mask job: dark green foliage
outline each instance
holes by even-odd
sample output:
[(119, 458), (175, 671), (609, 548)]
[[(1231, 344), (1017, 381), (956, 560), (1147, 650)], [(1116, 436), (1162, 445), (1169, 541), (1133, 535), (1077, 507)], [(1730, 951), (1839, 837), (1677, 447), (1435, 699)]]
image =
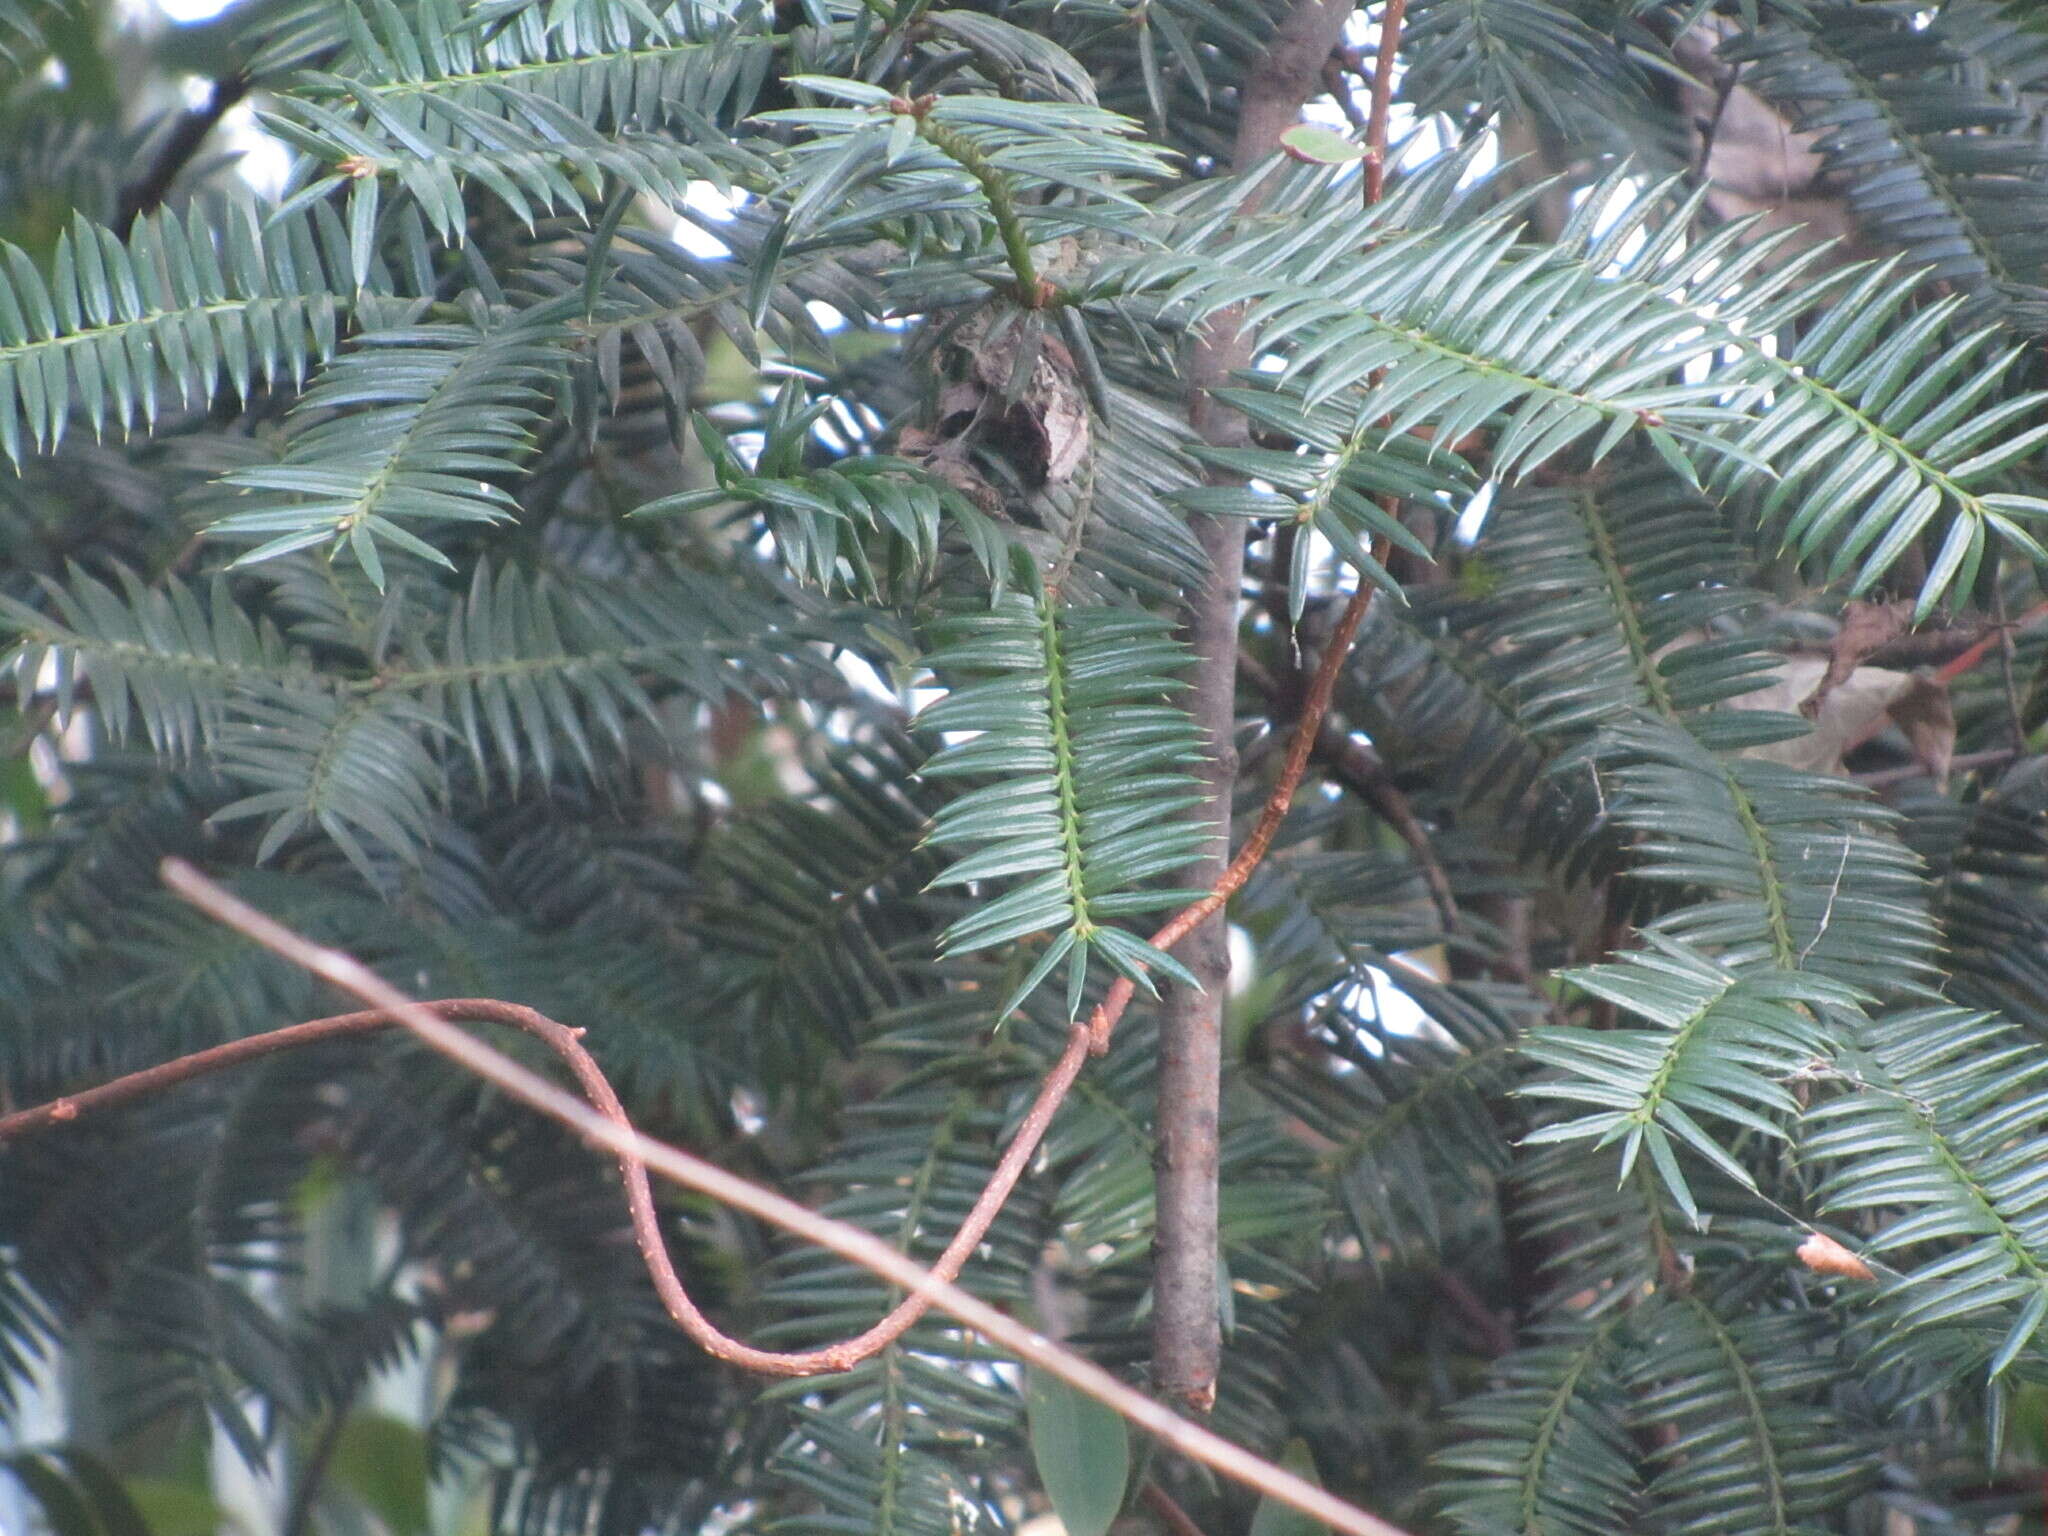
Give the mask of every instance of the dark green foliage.
[[(1960, 1531), (2039, 1511), (2048, 1309), (2048, 869), (2042, 547), (2048, 28), (2023, 1), (1413, 0), (1401, 45), (1388, 195), (1362, 209), (1357, 155), (1232, 166), (1311, 17), (1285, 1), (259, 0), (149, 41), (93, 5), (0, 3), (0, 707), (0, 1095), (11, 1108), (345, 1005), (160, 890), (157, 862), (177, 855), (421, 996), (500, 996), (582, 1028), (639, 1122), (930, 1261), (973, 1205), (1076, 1020), (1125, 979), (1138, 1000), (1064, 1105), (961, 1283), (1137, 1381), (1152, 1359), (1159, 986), (1188, 976), (1148, 942), (1214, 830), (1200, 772), (1234, 762), (1238, 838), (1267, 792), (1339, 607), (1360, 581), (1378, 589), (1275, 850), (1231, 904), (1243, 961), (1222, 1037), (1219, 1430), (1269, 1455), (1299, 1441), (1326, 1485), (1415, 1529), (1485, 1536)], [(1040, 1464), (1016, 1366), (939, 1314), (842, 1376), (765, 1384), (710, 1362), (662, 1316), (605, 1161), (386, 1033), (266, 1059), (0, 1149), (0, 1412), (21, 1424), (66, 1392), (64, 1439), (0, 1455), (0, 1521), (32, 1502), (54, 1528), (126, 1533), (210, 1492), (214, 1438), (305, 1494), (294, 1535), (411, 1519), (357, 1474), (379, 1444), (450, 1531), (1007, 1532), (1073, 1490)], [(689, 1283), (724, 1327), (793, 1350), (861, 1333), (900, 1298), (868, 1273), (692, 1199), (663, 1197), (662, 1228)], [(1236, 733), (1202, 738), (1184, 602), (1207, 575), (1198, 517), (1247, 538)], [(1137, 1442), (1120, 1515), (1137, 1530), (1155, 1480), (1212, 1533), (1254, 1528), (1252, 1502)], [(1287, 89), (1358, 141), (1378, 5)], [(1760, 135), (1806, 176), (1786, 205), (1724, 183), (1711, 135)], [(275, 200), (214, 153), (261, 127), (293, 157)]]

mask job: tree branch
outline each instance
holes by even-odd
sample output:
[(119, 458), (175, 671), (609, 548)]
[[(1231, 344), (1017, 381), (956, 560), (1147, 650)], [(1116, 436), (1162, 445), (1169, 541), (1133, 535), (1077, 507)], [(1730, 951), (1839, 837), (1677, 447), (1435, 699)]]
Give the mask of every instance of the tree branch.
[(208, 101), (184, 114), (166, 137), (145, 174), (123, 190), (113, 228), (125, 240), (137, 218), (159, 206), (182, 171), (225, 115), (247, 95), (251, 82), (242, 74), (236, 73), (213, 81)]
[(1146, 1506), (1174, 1536), (1205, 1536), (1205, 1534), (1181, 1505), (1155, 1480), (1147, 1480), (1141, 1490), (1140, 1499)]
[[(1455, 932), (1460, 922), (1453, 888), (1426, 828), (1374, 749), (1346, 732), (1325, 713), (1319, 720), (1311, 754), (1335, 782), (1359, 797), (1400, 836), (1414, 857), (1446, 931)], [(1267, 698), (1277, 723), (1296, 688), (1273, 675), (1251, 657), (1240, 656), (1239, 668)]]
[[(369, 1011), (343, 1018), (376, 1021), (353, 1026), (361, 1029), (399, 1023), (428, 1045), (512, 1097), (553, 1118), (617, 1159), (636, 1209), (636, 1233), (642, 1208), (651, 1211), (648, 1170), (844, 1257), (904, 1290), (926, 1307), (935, 1305), (1002, 1349), (1103, 1403), (1175, 1450), (1350, 1536), (1405, 1536), (1398, 1528), (1190, 1422), (1087, 1361), (944, 1280), (860, 1229), (827, 1217), (698, 1157), (636, 1132), (604, 1074), (573, 1030), (517, 1005), (493, 1003), (489, 1006), (550, 1046), (573, 1072), (589, 1104), (455, 1026), (439, 1012), (407, 997), (351, 956), (314, 944), (238, 899), (181, 861), (165, 860), (163, 877), (175, 892), (220, 922), (370, 1005)], [(42, 1122), (75, 1118), (87, 1096), (78, 1095), (67, 1113), (43, 1113)], [(239, 1060), (264, 1051), (246, 1048)]]
[[(1155, 1134), (1156, 1226), (1153, 1286), (1152, 1368), (1155, 1388), (1175, 1402), (1205, 1413), (1214, 1403), (1221, 1345), (1217, 1277), (1218, 1221), (1217, 1162), (1222, 1023), (1229, 973), (1227, 925), (1221, 909), (1230, 892), (1229, 829), (1238, 762), (1234, 744), (1236, 679), (1245, 529), (1237, 519), (1198, 517), (1192, 521), (1208, 558), (1208, 577), (1189, 607), (1189, 628), (1196, 656), (1189, 707), (1213, 754), (1204, 769), (1206, 802), (1194, 812), (1210, 827), (1207, 850), (1193, 872), (1213, 896), (1187, 911), (1194, 916), (1173, 938), (1184, 943), (1178, 957), (1200, 985), (1167, 987), (1160, 1016)], [(1297, 0), (1243, 86), (1231, 163), (1240, 176), (1275, 152), (1305, 103), (1321, 89), (1322, 71), (1355, 7), (1351, 0)], [(1219, 403), (1214, 393), (1251, 362), (1251, 346), (1234, 310), (1214, 317), (1191, 357), (1191, 425), (1211, 446), (1240, 447), (1250, 439), (1245, 418)], [(1404, 0), (1388, 0), (1370, 122), (1383, 158), (1386, 122), (1379, 80), (1389, 80)], [(1370, 595), (1362, 582), (1342, 638), (1333, 637), (1329, 655), (1341, 655)], [(1294, 759), (1304, 762), (1322, 712), (1305, 710)], [(1249, 188), (1238, 215), (1248, 219), (1262, 202), (1264, 183)], [(1368, 201), (1378, 195), (1377, 168), (1368, 154)], [(1248, 840), (1246, 874), (1265, 851)], [(1299, 766), (1281, 781), (1288, 799), (1300, 775)], [(1278, 788), (1267, 808), (1285, 814)]]

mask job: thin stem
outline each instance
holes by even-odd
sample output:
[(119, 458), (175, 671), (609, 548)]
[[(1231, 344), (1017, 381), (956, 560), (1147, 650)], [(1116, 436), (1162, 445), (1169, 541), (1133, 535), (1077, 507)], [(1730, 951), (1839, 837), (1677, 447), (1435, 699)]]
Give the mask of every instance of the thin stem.
[[(762, 1351), (722, 1332), (696, 1306), (669, 1258), (644, 1165), (622, 1156), (620, 1163), (635, 1239), (656, 1290), (674, 1321), (707, 1353), (744, 1369), (781, 1378), (845, 1371), (896, 1341), (930, 1309), (929, 1297), (910, 1294), (873, 1327), (847, 1340), (807, 1352)], [(124, 1076), (102, 1086), (0, 1117), (0, 1145), (12, 1138), (282, 1050), (393, 1027), (404, 1021), (389, 1009), (377, 1008), (303, 1023), (240, 1039)], [(1088, 1035), (1076, 1028), (971, 1211), (930, 1272), (950, 1283), (979, 1245), (1025, 1169), (1088, 1056)], [(484, 998), (459, 998), (407, 1005), (443, 1021), (491, 1023), (518, 1029), (547, 1045), (571, 1068), (598, 1109), (623, 1121), (624, 1109), (574, 1031), (525, 1006)], [(180, 863), (180, 881), (200, 879)]]
[(1378, 202), (1384, 187), (1394, 69), (1408, 0), (1387, 0), (1380, 22), (1378, 46), (1373, 72), (1366, 133), (1367, 155), (1365, 163), (1365, 201), (1368, 207)]
[(931, 120), (918, 102), (904, 102), (900, 109), (916, 121), (918, 135), (971, 174), (983, 190), (1015, 280), (1018, 300), (1027, 308), (1042, 309), (1054, 298), (1054, 289), (1038, 273), (1027, 236), (1006, 179), (967, 138)]
[[(1230, 864), (1205, 896), (1178, 912), (1150, 938), (1154, 948), (1170, 948), (1211, 915), (1219, 912), (1265, 857), (1289, 809), (1312, 753), (1337, 679), (1357, 629), (1371, 603), (1375, 589), (1361, 583), (1342, 611), (1312, 678), (1279, 777), (1254, 826)], [(1107, 1050), (1113, 1031), (1133, 998), (1135, 986), (1128, 978), (1118, 978), (1086, 1023), (1095, 1055)]]
[(569, 1066), (590, 1103), (583, 1101), (399, 992), (347, 953), (318, 946), (235, 897), (179, 860), (165, 860), (162, 875), (176, 893), (218, 921), (370, 1005), (370, 1017), (401, 1024), (430, 1046), (511, 1097), (549, 1116), (616, 1157), (631, 1186), (647, 1189), (647, 1169), (854, 1262), (930, 1306), (937, 1306), (998, 1347), (1105, 1404), (1172, 1449), (1350, 1536), (1405, 1536), (1398, 1528), (1188, 1421), (1086, 1360), (948, 1282), (864, 1231), (826, 1216), (724, 1169), (635, 1130), (603, 1072), (579, 1041), (580, 1032), (508, 1003), (493, 1006), (515, 1014)]
[(2001, 681), (2008, 712), (2008, 721), (2015, 750), (2024, 750), (2026, 736), (2023, 710), (2015, 674), (2016, 647), (2009, 618), (2004, 587), (2000, 585), (1994, 588), (1995, 610), (1998, 628)]
[[(1205, 825), (1205, 853), (1192, 872), (1212, 893), (1169, 922), (1153, 942), (1163, 949), (1186, 941), (1179, 959), (1197, 985), (1166, 987), (1160, 1014), (1156, 1082), (1152, 1372), (1155, 1389), (1187, 1407), (1204, 1412), (1214, 1403), (1220, 1359), (1218, 1144), (1223, 1011), (1229, 974), (1228, 935), (1221, 908), (1263, 854), (1287, 806), (1278, 789), (1247, 850), (1231, 860), (1229, 835), (1238, 765), (1234, 748), (1236, 678), (1245, 532), (1237, 519), (1196, 517), (1192, 524), (1207, 556), (1207, 577), (1188, 605), (1188, 626), (1196, 655), (1189, 708), (1212, 753), (1202, 772), (1206, 795), (1192, 814)], [(1322, 80), (1322, 70), (1355, 7), (1352, 0), (1297, 0), (1246, 77), (1240, 96), (1231, 166), (1242, 176), (1273, 155)], [(1249, 423), (1218, 395), (1251, 360), (1251, 343), (1234, 308), (1214, 317), (1191, 355), (1189, 422), (1206, 443), (1229, 449), (1249, 442)], [(1121, 976), (1090, 1022), (1098, 1050), (1131, 998), (1132, 983)], [(1237, 217), (1252, 218), (1275, 178), (1269, 170), (1246, 188)], [(1300, 779), (1300, 762), (1282, 782), (1287, 799)]]
[(281, 1536), (307, 1536), (318, 1501), (319, 1492), (348, 1421), (346, 1405), (338, 1404), (330, 1409), (312, 1449), (301, 1470), (297, 1486), (293, 1490), (290, 1507), (281, 1531)]
[(1206, 1536), (1203, 1531), (1181, 1505), (1157, 1481), (1147, 1481), (1141, 1489), (1141, 1501), (1167, 1528), (1175, 1536)]
[[(1915, 762), (1898, 767), (1870, 771), (1853, 775), (1855, 782), (1870, 788), (1883, 788), (1928, 776), (1930, 771), (1926, 764)], [(2020, 754), (2014, 747), (2001, 747), (1955, 756), (1948, 765), (1951, 774), (1962, 774), (1981, 768), (2002, 765)]]

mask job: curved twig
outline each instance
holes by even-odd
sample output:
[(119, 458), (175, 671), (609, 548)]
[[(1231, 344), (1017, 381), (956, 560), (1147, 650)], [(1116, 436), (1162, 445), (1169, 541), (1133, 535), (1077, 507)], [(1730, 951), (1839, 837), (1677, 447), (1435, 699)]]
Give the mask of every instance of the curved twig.
[(580, 1033), (524, 1009), (516, 1011), (571, 1067), (591, 1101), (587, 1104), (398, 991), (350, 955), (315, 944), (241, 901), (179, 860), (166, 859), (162, 875), (174, 891), (217, 920), (367, 1003), (378, 1021), (395, 1020), (433, 1048), (513, 1098), (555, 1119), (614, 1156), (644, 1192), (647, 1169), (837, 1254), (902, 1288), (927, 1307), (936, 1305), (1003, 1350), (1100, 1401), (1180, 1453), (1350, 1536), (1406, 1536), (1398, 1528), (1182, 1417), (1087, 1360), (944, 1280), (865, 1231), (823, 1215), (725, 1169), (635, 1131), (601, 1070), (579, 1042)]
[[(1357, 629), (1371, 603), (1375, 588), (1362, 581), (1338, 619), (1311, 682), (1279, 777), (1256, 822), (1234, 858), (1209, 893), (1177, 913), (1149, 939), (1154, 948), (1170, 949), (1210, 915), (1221, 909), (1242, 886), (1264, 858), (1286, 816), (1310, 758), (1338, 676)], [(1120, 975), (1089, 1018), (1086, 1028), (1094, 1055), (1106, 1052), (1113, 1031), (1134, 996), (1135, 982)]]
[[(495, 1082), (501, 1079), (422, 1024), (429, 1020), (448, 1031), (452, 1021), (495, 1023), (518, 1029), (542, 1041), (568, 1066), (600, 1118), (624, 1136), (599, 1135), (618, 1157), (637, 1246), (664, 1307), (686, 1335), (715, 1357), (756, 1373), (788, 1378), (844, 1371), (886, 1348), (923, 1317), (963, 1268), (1002, 1209), (1090, 1054), (1102, 1054), (1135, 992), (1134, 982), (1120, 976), (1085, 1023), (1075, 1028), (974, 1206), (923, 1281), (879, 1322), (857, 1336), (812, 1351), (765, 1351), (722, 1332), (692, 1300), (667, 1253), (639, 1145), (661, 1146), (639, 1136), (601, 1068), (572, 1029), (522, 1005), (476, 998), (402, 1002), (286, 1027), (217, 1046), (0, 1118), (0, 1142), (280, 1050), (402, 1024)], [(1339, 672), (1375, 590), (1362, 580), (1336, 624), (1307, 691), (1282, 770), (1250, 834), (1209, 893), (1171, 917), (1150, 939), (1155, 947), (1168, 950), (1227, 902), (1264, 858), (1292, 803), (1323, 722)], [(363, 997), (371, 985), (343, 979), (306, 960), (306, 953), (331, 956), (246, 907), (178, 861), (166, 861), (165, 879), (202, 909)], [(1405, 0), (1388, 0), (1370, 118), (1369, 197), (1376, 199), (1383, 170), (1391, 70)], [(450, 1029), (472, 1051), (503, 1062), (498, 1054)], [(1346, 1529), (1392, 1533), (1392, 1527), (1372, 1522)], [(354, 960), (338, 956), (378, 987), (384, 986)]]
[[(644, 1163), (622, 1153), (619, 1162), (635, 1238), (651, 1280), (671, 1317), (690, 1338), (714, 1357), (759, 1374), (795, 1377), (843, 1371), (886, 1348), (925, 1315), (932, 1303), (926, 1296), (909, 1295), (875, 1325), (857, 1336), (819, 1349), (797, 1352), (764, 1351), (726, 1334), (710, 1321), (689, 1295), (666, 1250)], [(0, 1142), (282, 1050), (390, 1028), (402, 1022), (387, 1009), (374, 1009), (311, 1021), (240, 1039), (124, 1076), (106, 1084), (0, 1118)], [(978, 1200), (930, 1272), (947, 1282), (955, 1279), (1003, 1207), (1086, 1059), (1088, 1035), (1076, 1028)], [(528, 1007), (494, 999), (458, 998), (415, 1004), (446, 1021), (493, 1023), (517, 1029), (542, 1042), (567, 1065), (598, 1112), (623, 1127), (631, 1124), (607, 1078), (574, 1030)]]

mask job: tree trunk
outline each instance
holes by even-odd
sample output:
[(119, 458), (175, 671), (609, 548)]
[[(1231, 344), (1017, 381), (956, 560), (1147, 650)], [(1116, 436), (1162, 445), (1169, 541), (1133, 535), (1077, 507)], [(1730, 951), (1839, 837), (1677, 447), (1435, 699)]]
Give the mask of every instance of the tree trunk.
[[(1205, 1413), (1214, 1404), (1220, 1348), (1217, 1205), (1218, 1127), (1222, 1016), (1229, 976), (1227, 913), (1218, 910), (1192, 932), (1175, 951), (1203, 988), (1166, 987), (1160, 1025), (1155, 1163), (1157, 1208), (1153, 1302), (1153, 1375), (1155, 1390), (1182, 1407)], [(1234, 743), (1236, 668), (1245, 529), (1242, 520), (1196, 518), (1196, 531), (1210, 559), (1209, 577), (1189, 607), (1188, 626), (1197, 657), (1190, 708), (1214, 755), (1201, 771), (1210, 797), (1196, 812), (1213, 829), (1204, 858), (1190, 872), (1190, 884), (1213, 888), (1229, 862), (1232, 800), (1237, 767)], [(1355, 6), (1347, 0), (1303, 0), (1283, 22), (1243, 90), (1232, 164), (1241, 171), (1272, 153), (1306, 101), (1321, 89), (1322, 69)], [(1191, 422), (1207, 443), (1242, 444), (1248, 436), (1243, 416), (1217, 404), (1209, 392), (1249, 361), (1249, 347), (1230, 314), (1214, 319), (1191, 357)], [(1255, 190), (1242, 205), (1240, 218), (1254, 215), (1260, 199)]]

